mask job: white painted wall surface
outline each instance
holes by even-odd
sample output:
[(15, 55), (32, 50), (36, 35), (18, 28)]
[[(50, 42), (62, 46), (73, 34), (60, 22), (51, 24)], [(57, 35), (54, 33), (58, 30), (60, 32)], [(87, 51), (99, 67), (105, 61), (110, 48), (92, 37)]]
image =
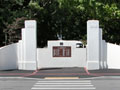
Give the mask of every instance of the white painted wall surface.
[(56, 57), (52, 57), (52, 48), (38, 48), (37, 51), (37, 56), (38, 64), (38, 68), (46, 68), (61, 67), (85, 67), (86, 65), (86, 48), (79, 48), (75, 49), (77, 48), (72, 48), (72, 57), (58, 57), (60, 58)]
[(108, 68), (111, 69), (120, 69), (120, 46), (118, 45), (113, 44), (109, 43), (107, 43), (107, 58)]
[(7, 70), (14, 69), (18, 69), (18, 63), (17, 50), (17, 44), (13, 44), (0, 48), (0, 70)]

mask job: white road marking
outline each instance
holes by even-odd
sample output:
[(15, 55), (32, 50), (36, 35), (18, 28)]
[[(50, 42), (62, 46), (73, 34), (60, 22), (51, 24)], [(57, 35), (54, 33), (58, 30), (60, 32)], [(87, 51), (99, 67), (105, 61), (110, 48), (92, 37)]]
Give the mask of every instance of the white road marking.
[(78, 90), (82, 89), (83, 90), (88, 89), (88, 90), (92, 89), (92, 90), (97, 88), (94, 87), (90, 87), (92, 88), (31, 88), (34, 89), (45, 90), (43, 89), (48, 90), (60, 90), (58, 89), (62, 90), (60, 89), (67, 90), (65, 89), (69, 90), (73, 90), (77, 89)]
[(43, 79), (45, 80), (40, 80), (35, 83), (35, 85), (32, 85), (34, 86), (30, 89), (35, 90), (92, 90), (97, 89), (93, 86), (95, 85), (92, 85), (91, 80), (84, 80), (80, 79), (76, 80), (68, 80), (70, 79), (64, 80), (53, 80), (55, 79), (51, 80), (53, 79), (49, 80), (47, 80)]
[(74, 84), (70, 85), (72, 84), (66, 85), (54, 85), (56, 84), (52, 85), (48, 85), (46, 84), (44, 85), (33, 85), (36, 86), (51, 86), (49, 87), (58, 86), (87, 86), (88, 87), (89, 86), (90, 87), (94, 85), (75, 85), (77, 84), (73, 85)]
[(92, 84), (90, 83), (35, 83), (38, 84), (55, 84), (53, 85), (58, 84), (62, 84), (60, 85), (69, 84)]

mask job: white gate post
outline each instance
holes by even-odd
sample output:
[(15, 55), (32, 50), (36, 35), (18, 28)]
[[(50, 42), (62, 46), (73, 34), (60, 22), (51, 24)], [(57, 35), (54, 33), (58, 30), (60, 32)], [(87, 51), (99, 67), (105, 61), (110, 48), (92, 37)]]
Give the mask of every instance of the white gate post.
[(23, 48), (22, 46), (23, 51), (22, 54), (23, 52), (22, 56), (23, 54), (22, 68), (24, 70), (36, 70), (37, 68), (37, 54), (36, 39), (36, 29), (37, 25), (36, 27), (36, 21), (34, 20), (26, 20), (25, 23), (25, 27), (26, 28), (22, 29), (22, 36)]
[(100, 39), (101, 38), (100, 34), (99, 25), (99, 21), (97, 20), (91, 20), (87, 21), (87, 69), (89, 70), (93, 70), (101, 68), (99, 67), (100, 65), (100, 55), (101, 57), (100, 53), (101, 49), (100, 51), (101, 48)]
[(100, 62), (100, 67), (98, 68), (103, 69), (103, 52), (102, 48), (103, 44), (102, 39), (102, 28), (100, 28), (99, 31), (99, 50), (100, 54), (99, 58)]

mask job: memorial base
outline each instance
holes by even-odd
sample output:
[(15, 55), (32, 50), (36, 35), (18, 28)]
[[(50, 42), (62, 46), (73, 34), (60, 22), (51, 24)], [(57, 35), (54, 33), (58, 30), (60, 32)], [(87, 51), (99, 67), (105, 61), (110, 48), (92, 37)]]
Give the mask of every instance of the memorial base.
[(90, 70), (99, 70), (100, 69), (99, 66), (99, 62), (93, 61), (88, 61), (87, 64), (87, 69)]
[(37, 70), (36, 62), (32, 62), (29, 61), (25, 62), (19, 62), (19, 65), (18, 69), (21, 70)]

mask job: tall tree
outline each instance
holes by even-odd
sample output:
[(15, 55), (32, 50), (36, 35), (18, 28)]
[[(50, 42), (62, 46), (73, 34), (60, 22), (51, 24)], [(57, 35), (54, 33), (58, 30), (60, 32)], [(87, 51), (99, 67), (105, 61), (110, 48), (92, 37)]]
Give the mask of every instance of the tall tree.
[(33, 19), (37, 20), (38, 27), (37, 31), (38, 41), (38, 47), (43, 47), (47, 45), (47, 41), (50, 40), (57, 40), (61, 38), (61, 39), (66, 40), (81, 40), (85, 41), (86, 39), (86, 21), (90, 19), (96, 19), (100, 21), (100, 25), (103, 29), (103, 35), (104, 39), (108, 42), (119, 44), (120, 44), (120, 35), (119, 37), (120, 31), (120, 1), (118, 0), (69, 0), (1, 0), (0, 3), (0, 38), (1, 36), (0, 41), (2, 42), (0, 45), (3, 45), (6, 40), (6, 44), (8, 44), (16, 42), (20, 39), (20, 28), (22, 28), (25, 19)]

